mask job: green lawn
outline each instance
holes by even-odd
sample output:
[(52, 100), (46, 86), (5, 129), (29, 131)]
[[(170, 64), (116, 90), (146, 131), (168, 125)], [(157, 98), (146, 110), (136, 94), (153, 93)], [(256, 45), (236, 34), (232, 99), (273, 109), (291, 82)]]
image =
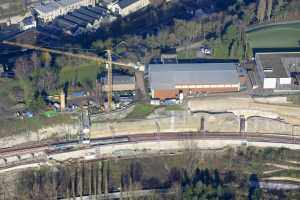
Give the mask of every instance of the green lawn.
[(279, 171), (269, 174), (268, 173), (268, 177), (287, 177), (296, 178), (300, 178), (300, 171), (298, 170), (290, 170), (286, 169), (284, 170)]
[(41, 115), (37, 116), (32, 117), (34, 118), (29, 118), (21, 120), (22, 119), (8, 120), (0, 120), (0, 124), (1, 128), (0, 131), (0, 135), (1, 137), (13, 135), (26, 132), (29, 131), (35, 131), (41, 128), (45, 128), (51, 126), (62, 124), (70, 124), (75, 122), (71, 114), (59, 114), (59, 115), (49, 118)]
[(94, 84), (98, 73), (104, 68), (95, 62), (91, 61), (88, 61), (83, 64), (76, 66), (64, 66), (61, 71), (59, 77), (60, 75), (60, 80), (61, 84), (64, 84), (65, 82), (69, 82), (71, 83), (75, 81), (78, 82), (82, 83), (88, 80), (92, 82)]
[(249, 42), (251, 48), (272, 48), (293, 47), (299, 47), (300, 35), (300, 23), (296, 24), (280, 25), (276, 25), (269, 27), (267, 27), (251, 31), (247, 33), (248, 42)]
[(197, 50), (195, 49), (189, 49), (191, 50), (186, 50), (178, 52), (177, 51), (177, 55), (178, 59), (191, 59), (196, 58), (196, 54)]
[(205, 44), (206, 44), (213, 49), (213, 57), (219, 59), (223, 59), (231, 57), (229, 55), (228, 48), (226, 44), (220, 40), (209, 40), (211, 41), (206, 41)]
[(130, 112), (126, 118), (129, 119), (141, 119), (145, 118), (154, 111), (154, 110), (157, 106), (152, 105), (148, 104), (139, 104), (141, 103), (137, 104), (134, 108), (134, 109), (131, 113)]

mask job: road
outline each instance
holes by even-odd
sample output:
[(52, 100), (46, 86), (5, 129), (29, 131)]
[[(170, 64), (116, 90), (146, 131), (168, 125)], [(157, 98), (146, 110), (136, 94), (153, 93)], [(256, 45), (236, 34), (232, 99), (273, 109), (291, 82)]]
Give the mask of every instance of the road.
[(176, 50), (176, 51), (180, 52), (178, 51), (185, 51), (191, 49), (196, 49), (201, 47), (203, 42), (202, 41), (198, 41), (200, 42), (197, 42), (184, 46), (177, 47)]

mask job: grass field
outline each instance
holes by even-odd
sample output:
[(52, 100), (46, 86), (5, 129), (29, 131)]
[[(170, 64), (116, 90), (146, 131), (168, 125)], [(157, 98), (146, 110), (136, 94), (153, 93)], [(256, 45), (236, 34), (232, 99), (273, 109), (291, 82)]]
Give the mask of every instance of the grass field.
[(294, 47), (300, 47), (299, 43), (300, 39), (300, 23), (295, 24), (277, 25), (261, 28), (251, 31), (247, 33), (248, 42), (249, 42), (251, 48), (273, 48)]
[(148, 104), (137, 104), (134, 108), (134, 109), (131, 113), (130, 112), (126, 118), (129, 119), (143, 119), (147, 117), (148, 115), (152, 113), (157, 106), (152, 105)]
[(67, 66), (63, 67), (60, 73), (60, 80), (61, 84), (64, 84), (65, 82), (69, 82), (71, 83), (75, 81), (83, 83), (84, 82), (88, 80), (89, 80), (93, 83), (94, 83), (97, 77), (97, 74), (104, 68), (102, 68), (95, 62), (89, 61), (91, 62), (87, 62), (78, 66)]
[(0, 127), (1, 125), (0, 133), (0, 137), (2, 137), (19, 134), (19, 133), (23, 133), (29, 131), (36, 131), (39, 129), (56, 125), (63, 124), (71, 124), (75, 122), (75, 119), (73, 119), (71, 114), (60, 114), (58, 115), (50, 118), (42, 116), (42, 115), (35, 116), (32, 118), (27, 118), (22, 120), (16, 119), (18, 120), (0, 120)]
[(197, 50), (195, 49), (189, 49), (191, 50), (186, 50), (178, 52), (177, 51), (177, 55), (178, 59), (191, 59), (196, 58), (196, 54)]

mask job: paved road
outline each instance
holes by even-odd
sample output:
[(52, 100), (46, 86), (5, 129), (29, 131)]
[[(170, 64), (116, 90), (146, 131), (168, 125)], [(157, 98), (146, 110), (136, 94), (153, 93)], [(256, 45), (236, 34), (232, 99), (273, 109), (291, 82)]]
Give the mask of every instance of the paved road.
[(177, 51), (185, 51), (191, 49), (196, 49), (201, 47), (203, 42), (201, 41), (197, 42), (196, 42), (189, 45), (177, 47), (176, 50)]

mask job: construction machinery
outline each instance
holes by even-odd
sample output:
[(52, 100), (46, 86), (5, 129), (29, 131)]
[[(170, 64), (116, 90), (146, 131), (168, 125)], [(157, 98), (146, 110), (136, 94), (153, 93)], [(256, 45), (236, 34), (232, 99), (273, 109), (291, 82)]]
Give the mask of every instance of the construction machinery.
[(73, 57), (90, 60), (95, 61), (99, 64), (106, 64), (107, 68), (108, 86), (107, 98), (108, 96), (108, 105), (107, 110), (110, 112), (112, 108), (112, 87), (113, 89), (112, 82), (112, 65), (116, 65), (127, 69), (135, 70), (137, 69), (135, 65), (126, 63), (116, 62), (112, 61), (112, 51), (110, 50), (106, 50), (108, 59), (103, 58), (95, 56), (88, 55), (62, 51), (43, 47), (36, 46), (31, 44), (26, 44), (17, 42), (7, 41), (2, 41), (3, 44), (29, 49), (56, 54), (61, 55)]

